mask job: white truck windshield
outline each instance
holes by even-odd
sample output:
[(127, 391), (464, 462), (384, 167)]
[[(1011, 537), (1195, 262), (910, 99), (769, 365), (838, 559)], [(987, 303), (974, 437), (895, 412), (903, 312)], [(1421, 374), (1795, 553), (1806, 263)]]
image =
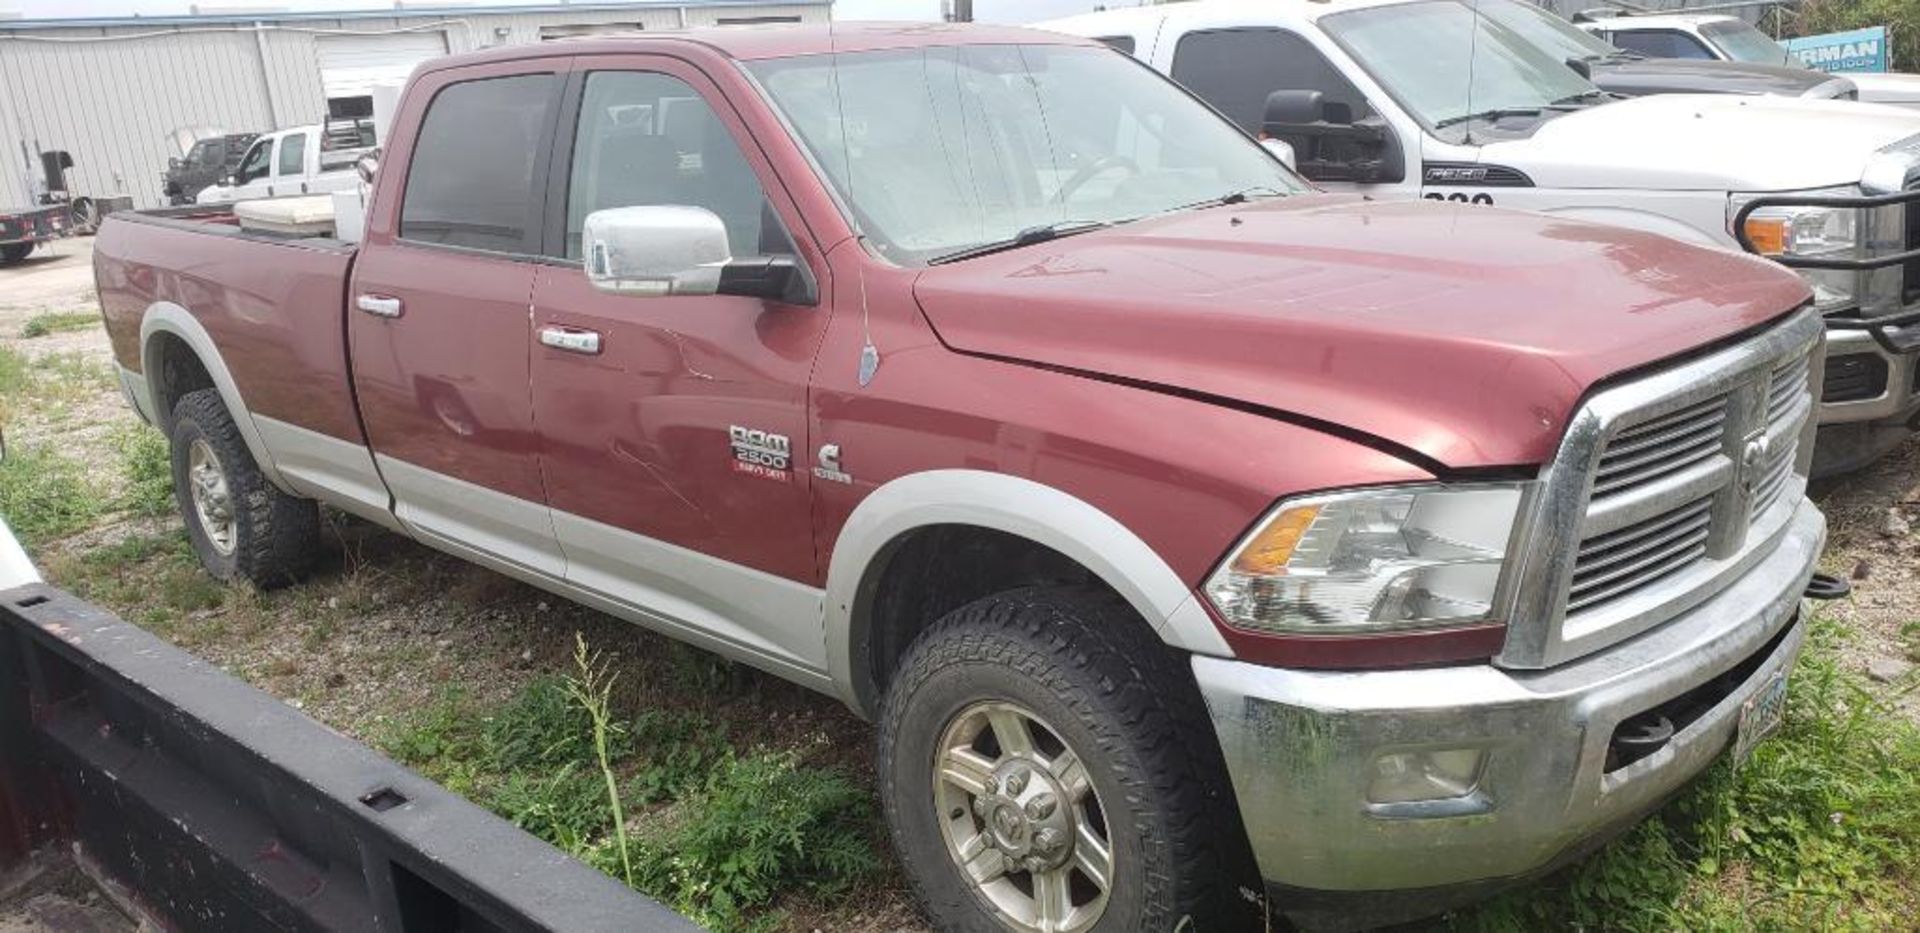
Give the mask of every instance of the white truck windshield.
[(1321, 17), (1320, 26), (1422, 123), (1435, 130), (1486, 116), (1533, 113), (1598, 95), (1600, 90), (1511, 26), (1455, 0), (1426, 1), (1356, 10)]
[(1109, 49), (1047, 45), (975, 45), (793, 57), (755, 63), (751, 69), (876, 248), (897, 263), (936, 262), (979, 247), (1021, 239), (1028, 231), (1115, 223), (1234, 195), (1279, 195), (1305, 190), (1304, 184), (1243, 133), (1154, 72)]
[(1790, 65), (1789, 55), (1785, 48), (1764, 33), (1744, 21), (1736, 20), (1707, 22), (1700, 26), (1700, 32), (1723, 51), (1731, 60), (1774, 65)]

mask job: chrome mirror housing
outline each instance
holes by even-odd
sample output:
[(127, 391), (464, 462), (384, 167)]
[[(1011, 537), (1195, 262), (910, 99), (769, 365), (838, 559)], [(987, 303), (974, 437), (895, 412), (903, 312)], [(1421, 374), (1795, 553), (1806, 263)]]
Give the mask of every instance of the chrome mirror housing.
[(642, 297), (718, 294), (723, 272), (732, 258), (725, 224), (716, 214), (703, 208), (675, 204), (604, 209), (589, 214), (583, 223), (582, 242), (587, 278), (600, 291)]
[(377, 148), (357, 158), (355, 165), (356, 172), (363, 183), (371, 185), (378, 170), (382, 153), (382, 149)]

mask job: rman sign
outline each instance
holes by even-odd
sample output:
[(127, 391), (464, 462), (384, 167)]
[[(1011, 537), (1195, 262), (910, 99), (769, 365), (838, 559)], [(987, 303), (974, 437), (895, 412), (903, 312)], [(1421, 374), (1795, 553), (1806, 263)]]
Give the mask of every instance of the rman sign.
[(1885, 72), (1889, 67), (1886, 28), (1881, 25), (1852, 31), (1811, 36), (1785, 40), (1784, 44), (1790, 53), (1807, 67), (1827, 72)]

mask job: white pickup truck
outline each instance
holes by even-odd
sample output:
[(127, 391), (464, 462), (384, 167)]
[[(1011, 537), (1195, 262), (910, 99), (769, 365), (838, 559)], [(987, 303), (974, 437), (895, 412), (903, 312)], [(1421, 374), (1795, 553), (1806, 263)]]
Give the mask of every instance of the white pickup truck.
[(1510, 207), (1630, 227), (1772, 258), (1805, 276), (1830, 327), (1816, 474), (1839, 473), (1868, 463), (1914, 432), (1920, 417), (1920, 366), (1920, 210), (1905, 206), (1920, 197), (1920, 117), (1904, 109), (1844, 101), (1725, 95), (1660, 95), (1621, 100), (1602, 91), (1505, 23), (1524, 12), (1514, 0), (1206, 0), (1111, 11), (1042, 23), (1043, 28), (1100, 39), (1169, 74), (1250, 132), (1290, 143), (1302, 174), (1326, 188), (1394, 198), (1418, 197)]
[[(1609, 12), (1584, 14), (1575, 18), (1580, 26), (1616, 46), (1650, 56), (1744, 62), (1769, 65), (1805, 67), (1780, 44), (1744, 20), (1732, 15), (1703, 13), (1647, 15), (1625, 15)], [(1858, 100), (1920, 108), (1920, 75), (1893, 73), (1848, 73), (1844, 75), (1858, 87)]]
[(363, 139), (357, 134), (344, 139), (338, 130), (315, 123), (260, 135), (250, 146), (232, 176), (202, 190), (194, 199), (198, 204), (223, 204), (247, 200), (318, 194), (350, 190), (360, 183), (354, 162), (372, 146), (371, 137)]

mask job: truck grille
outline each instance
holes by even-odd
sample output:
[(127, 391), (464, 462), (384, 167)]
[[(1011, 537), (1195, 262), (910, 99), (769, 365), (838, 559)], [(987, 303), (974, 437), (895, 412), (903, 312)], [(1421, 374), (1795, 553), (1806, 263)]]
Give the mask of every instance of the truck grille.
[(1515, 667), (1549, 667), (1658, 626), (1712, 595), (1722, 578), (1749, 566), (1773, 548), (1803, 494), (1811, 453), (1815, 383), (1821, 378), (1823, 321), (1805, 310), (1789, 321), (1745, 342), (1596, 394), (1576, 416), (1544, 476), (1542, 502), (1531, 533), (1537, 571), (1521, 581), (1500, 663)]

